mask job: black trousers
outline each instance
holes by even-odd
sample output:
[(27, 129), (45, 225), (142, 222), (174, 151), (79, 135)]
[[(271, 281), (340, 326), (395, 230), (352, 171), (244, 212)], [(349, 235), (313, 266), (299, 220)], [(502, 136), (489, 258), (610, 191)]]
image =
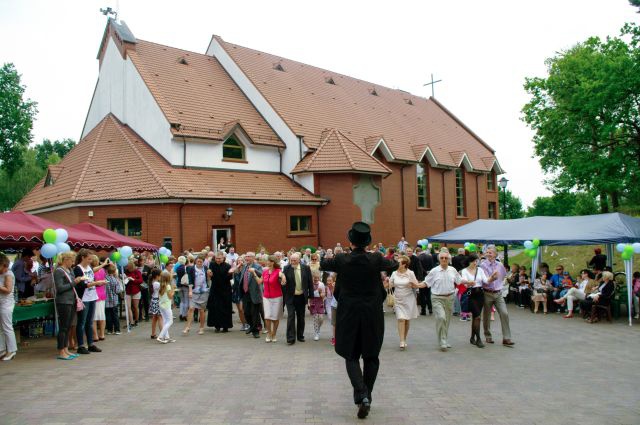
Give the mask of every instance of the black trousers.
[(433, 309), (432, 310), (431, 293), (431, 289), (427, 287), (425, 288), (419, 288), (418, 299), (419, 303), (421, 307), (421, 312), (426, 312), (426, 308), (428, 308), (429, 313), (431, 314)]
[(62, 350), (68, 346), (69, 333), (69, 329), (72, 322), (73, 317), (76, 313), (76, 304), (62, 304), (56, 303), (56, 308), (58, 316), (58, 324), (57, 347), (58, 350)]
[(250, 330), (252, 334), (259, 334), (258, 325), (260, 322), (260, 311), (262, 308), (262, 303), (254, 304), (249, 293), (244, 294), (242, 299), (244, 312), (246, 323), (250, 326)]
[(378, 372), (380, 363), (378, 357), (374, 357), (372, 358), (363, 358), (363, 368), (361, 369), (359, 359), (346, 359), (346, 369), (354, 391), (354, 404), (360, 404), (364, 398), (368, 398), (370, 403), (372, 400), (372, 392)]
[(141, 287), (141, 297), (139, 305), (139, 312), (140, 310), (139, 316), (140, 316), (138, 320), (142, 320), (144, 315), (144, 319), (147, 320), (149, 319), (149, 310), (150, 304), (149, 293), (149, 289)]
[(295, 295), (292, 303), (286, 303), (287, 313), (287, 342), (293, 342), (297, 339), (301, 339), (304, 337), (305, 321), (305, 313), (306, 303), (303, 295)]
[(469, 300), (469, 310), (471, 311), (473, 319), (480, 317), (484, 304), (484, 293), (482, 288), (471, 288), (471, 292)]
[(118, 315), (118, 306), (105, 308), (106, 320), (106, 328), (107, 332), (120, 332), (120, 323)]

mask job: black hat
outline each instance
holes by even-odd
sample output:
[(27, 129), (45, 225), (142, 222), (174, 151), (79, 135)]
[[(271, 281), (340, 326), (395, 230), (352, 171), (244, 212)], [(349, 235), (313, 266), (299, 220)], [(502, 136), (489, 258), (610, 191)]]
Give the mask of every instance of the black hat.
[(348, 238), (351, 243), (356, 246), (367, 246), (371, 241), (371, 230), (369, 225), (363, 222), (355, 222), (352, 226), (348, 233)]

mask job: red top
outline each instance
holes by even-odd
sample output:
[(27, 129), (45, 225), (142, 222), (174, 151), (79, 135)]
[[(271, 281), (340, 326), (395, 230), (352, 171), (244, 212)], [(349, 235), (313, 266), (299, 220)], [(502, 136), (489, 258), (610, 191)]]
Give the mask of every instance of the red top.
[(283, 296), (282, 289), (279, 278), (280, 269), (274, 269), (271, 273), (269, 269), (265, 269), (262, 274), (264, 290), (263, 295), (266, 298), (277, 298)]
[(143, 282), (142, 274), (139, 270), (135, 269), (135, 270), (131, 272), (127, 271), (126, 276), (130, 277), (134, 280), (129, 281), (126, 286), (126, 295), (135, 295), (141, 292), (141, 288), (140, 286)]

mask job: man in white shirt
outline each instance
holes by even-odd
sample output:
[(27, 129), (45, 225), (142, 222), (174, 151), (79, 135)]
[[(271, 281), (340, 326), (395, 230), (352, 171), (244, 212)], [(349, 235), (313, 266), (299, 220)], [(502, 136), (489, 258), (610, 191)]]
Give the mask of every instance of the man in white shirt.
[(439, 265), (431, 270), (424, 281), (431, 290), (431, 295), (433, 310), (436, 320), (436, 331), (441, 351), (447, 351), (451, 346), (448, 342), (448, 331), (452, 313), (453, 302), (456, 290), (456, 285), (462, 281), (461, 277), (454, 267), (449, 266), (450, 256), (447, 250), (438, 255)]
[(226, 262), (233, 267), (235, 263), (239, 256), (238, 255), (235, 251), (235, 248), (232, 246), (228, 248), (228, 252), (229, 251), (226, 255)]
[(404, 252), (408, 245), (409, 245), (404, 236), (403, 236), (399, 242), (398, 241), (397, 247), (399, 252)]

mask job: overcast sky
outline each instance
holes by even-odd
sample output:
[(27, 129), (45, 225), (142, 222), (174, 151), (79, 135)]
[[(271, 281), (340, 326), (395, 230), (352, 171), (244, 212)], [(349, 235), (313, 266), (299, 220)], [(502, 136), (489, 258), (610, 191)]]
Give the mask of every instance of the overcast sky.
[(0, 0), (0, 62), (13, 62), (21, 74), (29, 98), (38, 102), (39, 113), (34, 126), (34, 140), (70, 138), (77, 140), (81, 132), (98, 74), (97, 52), (107, 19), (98, 10), (106, 6), (119, 7), (120, 15), (137, 38), (204, 53), (213, 33), (228, 41), (422, 96), (431, 96), (431, 89), (423, 86), (433, 75), (443, 80), (435, 86), (435, 96), (495, 150), (510, 182), (508, 187), (528, 205), (538, 196), (547, 194), (538, 162), (533, 157), (532, 133), (521, 120), (521, 109), (528, 99), (523, 87), (525, 76), (545, 76), (544, 60), (590, 36), (617, 35), (624, 22), (639, 22), (640, 16), (627, 0), (541, 0), (375, 1), (244, 1), (78, 0), (74, 1), (28, 0)]

